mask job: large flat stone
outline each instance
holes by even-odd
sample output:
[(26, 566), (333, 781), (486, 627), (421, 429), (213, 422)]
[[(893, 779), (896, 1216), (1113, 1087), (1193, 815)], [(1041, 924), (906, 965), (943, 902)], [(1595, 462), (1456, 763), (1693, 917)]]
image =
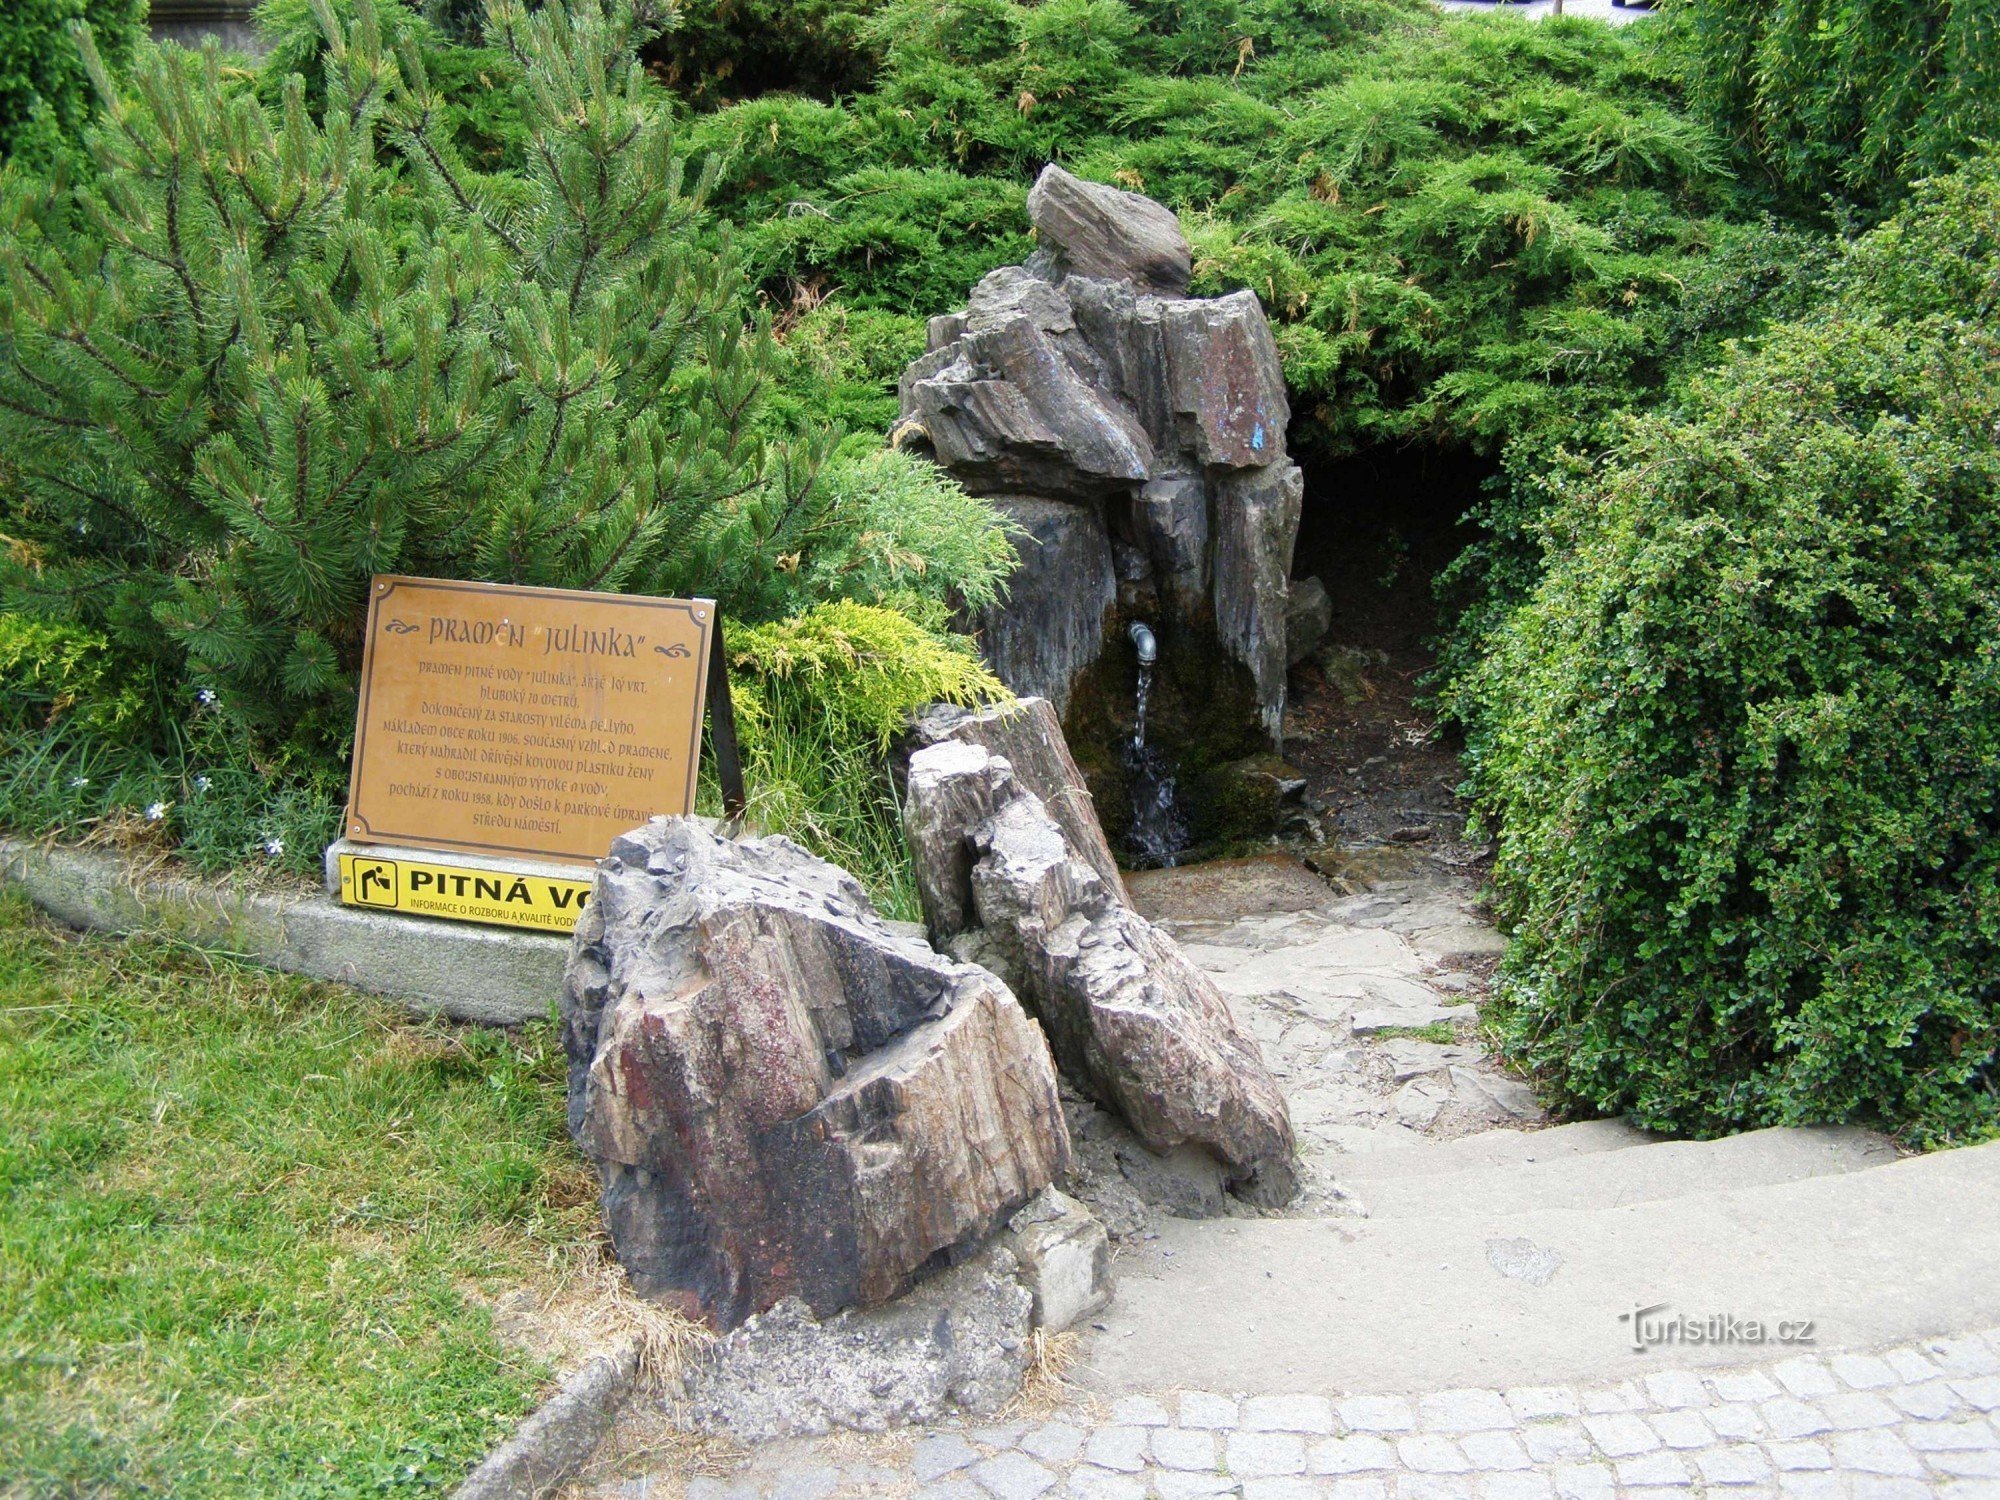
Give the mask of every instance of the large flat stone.
[(1356, 1008), (1351, 1019), (1351, 1029), (1359, 1037), (1387, 1031), (1424, 1029), (1436, 1025), (1449, 1025), (1476, 1019), (1477, 1007), (1468, 1004), (1454, 1006), (1436, 1005), (1380, 1006)]
[[(1619, 1207), (1525, 1209), (1388, 1220), (1261, 1219), (1220, 1225), (1163, 1219), (1147, 1260), (1121, 1259), (1119, 1296), (1086, 1344), (1081, 1380), (1107, 1394), (1181, 1386), (1252, 1392), (1367, 1392), (1532, 1386), (1640, 1377), (1654, 1371), (1767, 1363), (1775, 1357), (1772, 1343), (1665, 1343), (1635, 1355), (1621, 1314), (1662, 1302), (1693, 1320), (1714, 1313), (1769, 1320), (1813, 1317), (1821, 1346), (1871, 1348), (1991, 1323), (1991, 1289), (2000, 1278), (2000, 1143), (1788, 1181), (1705, 1191)], [(1488, 1249), (1498, 1241), (1516, 1258), (1538, 1251), (1561, 1260), (1540, 1286), (1500, 1269)], [(1654, 1146), (1637, 1146), (1602, 1157), (1642, 1176)], [(1409, 1337), (1412, 1309), (1422, 1309), (1425, 1337)]]
[(1126, 880), (1136, 910), (1155, 921), (1206, 923), (1237, 920), (1261, 914), (1315, 911), (1329, 907), (1337, 895), (1323, 878), (1291, 854), (1275, 852), (1236, 859), (1205, 862), (1133, 873)]

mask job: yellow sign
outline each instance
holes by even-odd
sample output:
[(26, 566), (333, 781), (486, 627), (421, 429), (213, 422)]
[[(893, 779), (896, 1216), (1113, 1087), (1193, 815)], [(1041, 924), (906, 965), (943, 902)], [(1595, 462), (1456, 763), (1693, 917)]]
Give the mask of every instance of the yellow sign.
[(343, 852), (338, 857), (341, 898), (345, 904), (451, 919), (515, 926), (546, 932), (570, 933), (592, 890), (590, 878), (565, 878)]

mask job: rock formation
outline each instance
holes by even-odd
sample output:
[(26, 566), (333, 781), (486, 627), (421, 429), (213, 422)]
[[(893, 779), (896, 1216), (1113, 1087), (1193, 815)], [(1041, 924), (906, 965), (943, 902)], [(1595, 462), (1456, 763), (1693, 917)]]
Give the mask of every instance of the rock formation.
[(1261, 305), (1250, 291), (1207, 300), (1186, 297), (1192, 256), (1171, 212), (1144, 197), (1079, 180), (1052, 164), (1028, 197), (1040, 247), (1026, 265), (993, 271), (973, 289), (965, 312), (931, 319), (929, 349), (902, 377), (899, 441), (926, 445), (944, 468), (1021, 524), (1021, 562), (1008, 603), (987, 610), (979, 623), (986, 652), (999, 675), (1020, 693), (1046, 696), (1063, 712), (1074, 680), (1104, 649), (1104, 616), (1117, 602), (1189, 631), (1211, 631), (1253, 680), (1264, 729), (1275, 738), (1281, 730), (1285, 692), (1287, 585), (1302, 496), (1300, 471), (1285, 457), (1288, 408), (1278, 356)]
[(1105, 1227), (1083, 1204), (1052, 1187), (1013, 1216), (1005, 1241), (1017, 1261), (1019, 1278), (1031, 1294), (1034, 1325), (1054, 1332), (1064, 1331), (1110, 1303), (1113, 1294), (1109, 1237)]
[(999, 979), (891, 932), (852, 877), (781, 838), (725, 838), (692, 819), (662, 818), (618, 839), (599, 866), (590, 903), (577, 927), (562, 1000), (572, 1137), (600, 1169), (609, 1234), (637, 1290), (728, 1328), (790, 1296), (821, 1316), (894, 1298), (922, 1271), (960, 1259), (1067, 1169), (1071, 1152), (1047, 1042)]
[(1006, 978), (1044, 1026), (1066, 1076), (1123, 1117), (1149, 1149), (1164, 1155), (1191, 1144), (1215, 1158), (1235, 1192), (1261, 1202), (1284, 1202), (1295, 1188), (1292, 1132), (1284, 1100), (1266, 1068), (1256, 1042), (1238, 1027), (1222, 994), (1167, 935), (1139, 916), (1091, 864), (1009, 762), (975, 740), (946, 739), (915, 752), (908, 763), (904, 814), (927, 920), (935, 939), (976, 955)]
[[(909, 738), (909, 751), (948, 741), (980, 746), (1006, 760), (1023, 786), (1036, 795), (1059, 824), (1072, 849), (1087, 862), (1120, 903), (1126, 899), (1122, 876), (1094, 808), (1091, 791), (1069, 750), (1053, 705), (1047, 699), (1029, 696), (1011, 703), (972, 708), (937, 703), (918, 716)], [(948, 850), (950, 840), (923, 840), (924, 849)], [(951, 853), (954, 862), (963, 855)]]

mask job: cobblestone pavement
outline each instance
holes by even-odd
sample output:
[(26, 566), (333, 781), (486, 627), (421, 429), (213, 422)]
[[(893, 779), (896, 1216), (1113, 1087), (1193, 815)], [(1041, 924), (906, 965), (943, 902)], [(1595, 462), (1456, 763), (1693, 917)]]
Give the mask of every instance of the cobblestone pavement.
[(1866, 1354), (1807, 1355), (1760, 1367), (1648, 1374), (1614, 1386), (1452, 1390), (1421, 1396), (1231, 1395), (1201, 1392), (1125, 1397), (1100, 1408), (1073, 1404), (1031, 1424), (957, 1425), (901, 1437), (843, 1437), (767, 1445), (724, 1477), (659, 1474), (606, 1484), (591, 1492), (608, 1500), (832, 1500), (854, 1496), (910, 1497), (914, 1500), (1182, 1500), (1226, 1496), (1264, 1500), (1585, 1500), (1695, 1493), (1736, 1496), (2000, 1497), (2000, 1329)]

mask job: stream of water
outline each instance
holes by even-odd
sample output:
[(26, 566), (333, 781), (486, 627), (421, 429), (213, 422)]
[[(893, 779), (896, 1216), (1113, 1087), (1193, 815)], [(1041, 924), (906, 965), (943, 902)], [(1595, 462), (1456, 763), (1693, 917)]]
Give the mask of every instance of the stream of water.
[(1126, 748), (1125, 763), (1131, 779), (1132, 818), (1127, 840), (1133, 854), (1148, 867), (1173, 866), (1187, 847), (1189, 834), (1188, 824), (1178, 804), (1175, 781), (1164, 755), (1146, 742), (1146, 717), (1153, 672), (1152, 664), (1142, 663), (1138, 670), (1134, 735)]

